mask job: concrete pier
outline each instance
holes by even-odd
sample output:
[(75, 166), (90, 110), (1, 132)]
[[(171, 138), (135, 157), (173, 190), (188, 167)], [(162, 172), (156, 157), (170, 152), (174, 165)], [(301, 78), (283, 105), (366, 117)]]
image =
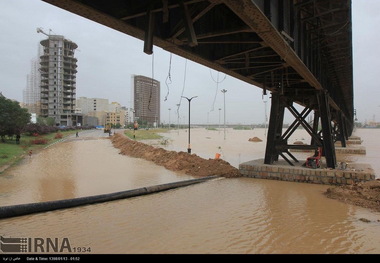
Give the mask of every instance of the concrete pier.
[(368, 181), (376, 179), (374, 171), (369, 164), (348, 164), (345, 169), (338, 169), (320, 168), (314, 169), (301, 166), (304, 162), (303, 160), (295, 164), (295, 166), (291, 166), (284, 161), (279, 161), (271, 165), (264, 164), (264, 159), (259, 159), (246, 162), (239, 165), (239, 169), (242, 175), (242, 176), (254, 178), (278, 180), (296, 182), (321, 184), (336, 185), (349, 185), (358, 182)]
[[(366, 148), (363, 146), (361, 146), (362, 140), (360, 137), (356, 136), (351, 136), (346, 142), (347, 146), (346, 147), (342, 147), (340, 141), (336, 142), (335, 143), (335, 152), (338, 154), (350, 154), (365, 155), (366, 153)], [(314, 150), (302, 150), (292, 149), (289, 151), (294, 152), (301, 152), (299, 151), (308, 152), (314, 152)]]

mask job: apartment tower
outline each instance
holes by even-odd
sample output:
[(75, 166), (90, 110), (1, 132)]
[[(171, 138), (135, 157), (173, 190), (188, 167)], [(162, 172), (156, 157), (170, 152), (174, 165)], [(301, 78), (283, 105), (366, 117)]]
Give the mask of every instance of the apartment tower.
[(139, 75), (132, 75), (132, 99), (133, 103), (134, 119), (138, 121), (140, 124), (145, 125), (157, 127), (160, 122), (160, 82), (151, 78)]
[(40, 100), (40, 85), (39, 62), (39, 58), (36, 58), (31, 60), (31, 70), (29, 74), (27, 76), (27, 83), (26, 87), (23, 91), (23, 107), (28, 109), (29, 114), (30, 113), (34, 113), (38, 115), (40, 115), (40, 107), (41, 109)]
[(58, 126), (71, 126), (76, 125), (75, 110), (76, 87), (77, 60), (74, 56), (74, 52), (77, 47), (77, 44), (59, 35), (48, 35), (48, 38), (40, 42), (43, 49), (42, 55), (40, 57), (40, 72), (41, 76), (40, 93), (40, 102), (41, 106), (40, 115), (42, 117), (51, 117), (55, 119), (55, 124)]

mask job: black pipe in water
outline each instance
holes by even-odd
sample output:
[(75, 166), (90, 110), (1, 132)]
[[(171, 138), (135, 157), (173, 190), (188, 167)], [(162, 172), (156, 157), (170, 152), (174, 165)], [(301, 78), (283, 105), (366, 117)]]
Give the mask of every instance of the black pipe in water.
[(206, 177), (171, 183), (163, 184), (118, 192), (113, 193), (77, 198), (43, 202), (24, 204), (6, 206), (0, 207), (0, 219), (13, 217), (36, 213), (68, 208), (98, 203), (111, 201), (144, 195), (156, 193), (173, 189), (203, 182), (207, 181), (212, 179), (219, 178), (218, 176), (210, 176)]

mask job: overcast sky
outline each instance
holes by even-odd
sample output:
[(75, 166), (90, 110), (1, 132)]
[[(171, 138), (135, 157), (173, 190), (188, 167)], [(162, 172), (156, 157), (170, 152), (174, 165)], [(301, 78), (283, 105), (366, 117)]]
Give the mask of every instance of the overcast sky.
[[(223, 94), (219, 91), (226, 88), (226, 122), (248, 124), (265, 122), (265, 108), (261, 89), (215, 71), (173, 54), (170, 63), (170, 53), (154, 46), (154, 56), (143, 53), (143, 42), (134, 38), (38, 0), (0, 0), (0, 91), (8, 98), (22, 101), (22, 92), (26, 86), (26, 77), (30, 70), (30, 61), (37, 56), (38, 45), (46, 36), (36, 31), (39, 26), (47, 33), (51, 30), (52, 34), (62, 35), (78, 44), (78, 48), (75, 55), (78, 60), (77, 87), (77, 97), (104, 98), (118, 102), (124, 106), (130, 107), (131, 74), (142, 75), (154, 78), (161, 82), (161, 121), (168, 123), (170, 107), (171, 123), (176, 121), (177, 105), (181, 99), (181, 94), (188, 97), (199, 96), (191, 102), (191, 122), (196, 123), (219, 123), (219, 114), (223, 123)], [(373, 120), (380, 121), (380, 88), (378, 82), (380, 67), (379, 31), (380, 21), (380, 0), (352, 0), (353, 10), (354, 103), (359, 121)], [(180, 110), (181, 122), (187, 123), (188, 109), (188, 102), (182, 99)], [(270, 102), (267, 102), (267, 113), (269, 114)], [(171, 83), (168, 79), (170, 67)], [(288, 122), (294, 120), (289, 117)]]

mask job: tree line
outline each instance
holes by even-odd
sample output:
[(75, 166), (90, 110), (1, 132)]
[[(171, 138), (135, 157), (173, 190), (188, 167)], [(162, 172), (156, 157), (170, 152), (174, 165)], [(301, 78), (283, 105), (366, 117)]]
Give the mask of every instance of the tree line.
[[(20, 139), (21, 134), (36, 135), (48, 134), (54, 132), (61, 130), (73, 130), (77, 127), (67, 127), (64, 129), (54, 126), (54, 119), (50, 117), (45, 118), (39, 117), (37, 119), (37, 123), (31, 123), (31, 115), (26, 109), (21, 107), (18, 102), (5, 98), (0, 92), (0, 134), (1, 142), (6, 142), (6, 137), (11, 138), (16, 137), (16, 142)], [(94, 127), (81, 127), (81, 129), (90, 129)]]
[(0, 136), (2, 141), (5, 142), (5, 136), (12, 137), (15, 135), (20, 136), (29, 122), (30, 122), (31, 114), (25, 109), (20, 107), (19, 103), (6, 98), (0, 93)]

